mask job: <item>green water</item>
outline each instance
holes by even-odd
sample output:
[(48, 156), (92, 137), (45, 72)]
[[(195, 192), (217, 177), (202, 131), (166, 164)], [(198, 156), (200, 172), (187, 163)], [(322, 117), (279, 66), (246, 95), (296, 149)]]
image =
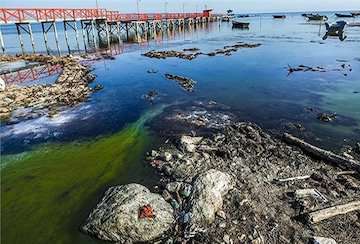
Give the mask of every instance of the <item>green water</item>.
[[(53, 144), (41, 146), (26, 154), (11, 156), (2, 159), (3, 168), (1, 170), (1, 243), (89, 243), (98, 242), (79, 232), (79, 227), (83, 222), (91, 209), (96, 203), (105, 189), (110, 185), (139, 181), (144, 177), (148, 182), (150, 177), (146, 177), (149, 171), (143, 163), (142, 158), (151, 141), (144, 125), (150, 114), (146, 114), (136, 122), (128, 126), (117, 134), (90, 141), (66, 144)], [(127, 174), (132, 171), (132, 175)]]

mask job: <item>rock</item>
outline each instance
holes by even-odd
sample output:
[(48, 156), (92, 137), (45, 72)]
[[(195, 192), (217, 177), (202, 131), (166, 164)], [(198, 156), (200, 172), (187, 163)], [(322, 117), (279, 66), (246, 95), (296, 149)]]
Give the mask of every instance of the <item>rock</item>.
[(181, 188), (179, 192), (182, 197), (187, 198), (191, 195), (192, 189), (192, 185), (184, 183)]
[(6, 86), (5, 87), (5, 82), (0, 76), (0, 91), (4, 91)]
[(166, 190), (172, 193), (178, 192), (180, 189), (182, 185), (182, 183), (180, 182), (171, 182), (166, 185)]
[(196, 83), (196, 81), (192, 80), (192, 79), (176, 75), (169, 74), (165, 74), (165, 77), (170, 80), (174, 80), (185, 90), (189, 92), (192, 92)]
[(223, 240), (226, 244), (230, 244), (231, 242), (230, 236), (226, 234), (225, 234), (223, 238)]
[(208, 224), (212, 223), (215, 219), (215, 214), (222, 209), (223, 203), (223, 198), (234, 186), (234, 182), (232, 178), (229, 174), (221, 172), (214, 169), (212, 169), (198, 176), (193, 185), (193, 192), (190, 200), (191, 224), (196, 227), (201, 227)]
[(315, 237), (310, 238), (310, 243), (315, 244), (336, 244), (337, 242), (333, 239), (332, 238), (318, 237), (315, 236)]
[(317, 118), (321, 121), (326, 122), (330, 122), (336, 119), (336, 113), (326, 114), (328, 113), (320, 113)]
[[(144, 186), (137, 184), (126, 185), (113, 187), (107, 190), (103, 198), (89, 216), (85, 225), (81, 228), (84, 232), (103, 240), (118, 242), (123, 242), (127, 241), (134, 242), (143, 242), (150, 241), (160, 236), (166, 231), (171, 228), (174, 222), (173, 209), (160, 195), (152, 193)], [(140, 210), (145, 207), (151, 207), (153, 217), (150, 218), (139, 216)]]
[(221, 210), (216, 213), (217, 215), (218, 216), (222, 218), (222, 219), (226, 219), (226, 215), (224, 211)]
[(169, 162), (169, 160), (170, 162), (172, 158), (172, 154), (168, 152), (166, 152), (165, 151), (164, 156), (165, 161)]
[(93, 89), (95, 90), (93, 91), (98, 91), (103, 89), (103, 85), (99, 84), (96, 84)]
[(190, 152), (194, 152), (196, 148), (196, 145), (200, 143), (203, 138), (201, 137), (195, 137), (183, 135), (180, 140), (181, 145), (186, 149), (186, 151)]
[(360, 142), (357, 142), (356, 145), (356, 149), (357, 153), (359, 153), (360, 155)]

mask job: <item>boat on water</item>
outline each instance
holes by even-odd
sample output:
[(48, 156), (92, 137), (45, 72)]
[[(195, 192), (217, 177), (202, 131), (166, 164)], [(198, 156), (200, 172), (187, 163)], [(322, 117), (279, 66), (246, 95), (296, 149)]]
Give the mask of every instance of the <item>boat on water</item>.
[(249, 27), (250, 23), (248, 22), (242, 22), (233, 20), (232, 23), (232, 27), (234, 28), (245, 29), (249, 29)]
[(327, 32), (325, 34), (322, 39), (325, 40), (329, 37), (327, 36), (334, 36), (339, 37), (340, 40), (343, 41), (346, 39), (346, 35), (345, 37), (344, 32), (345, 27), (347, 24), (348, 23), (342, 20), (341, 21), (337, 21), (336, 23), (330, 25), (329, 23), (325, 23), (326, 29)]
[(222, 23), (223, 22), (229, 22), (232, 17), (227, 15), (223, 16), (221, 18)]
[(355, 16), (352, 14), (343, 14), (335, 13), (336, 16), (340, 18), (352, 18)]
[(273, 18), (276, 19), (285, 19), (286, 17), (286, 15), (273, 15)]
[(360, 11), (355, 11), (350, 13), (353, 15), (354, 16), (360, 16)]
[(252, 17), (250, 15), (246, 14), (242, 15), (238, 15), (237, 17), (242, 18)]
[(311, 15), (307, 15), (308, 20), (311, 21), (316, 21), (327, 20), (328, 18), (328, 17), (324, 15), (314, 14), (309, 14)]

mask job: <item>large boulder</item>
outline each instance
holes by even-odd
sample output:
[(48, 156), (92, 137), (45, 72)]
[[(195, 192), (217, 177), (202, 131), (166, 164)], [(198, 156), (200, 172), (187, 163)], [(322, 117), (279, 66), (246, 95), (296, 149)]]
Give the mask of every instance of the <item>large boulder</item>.
[(230, 175), (214, 169), (212, 169), (200, 175), (195, 181), (193, 187), (193, 192), (190, 201), (190, 210), (191, 216), (190, 225), (196, 227), (201, 227), (211, 223), (215, 220), (215, 215), (218, 211), (222, 209), (223, 203), (223, 198), (234, 186), (234, 181)]
[[(173, 210), (170, 204), (165, 201), (160, 195), (152, 193), (144, 186), (136, 184), (127, 185), (112, 187), (106, 191), (105, 195), (101, 201), (89, 216), (85, 225), (81, 228), (84, 232), (103, 240), (118, 242), (143, 242), (150, 241), (160, 236), (172, 226), (174, 222)], [(142, 216), (141, 211), (146, 206), (151, 207), (153, 216)]]

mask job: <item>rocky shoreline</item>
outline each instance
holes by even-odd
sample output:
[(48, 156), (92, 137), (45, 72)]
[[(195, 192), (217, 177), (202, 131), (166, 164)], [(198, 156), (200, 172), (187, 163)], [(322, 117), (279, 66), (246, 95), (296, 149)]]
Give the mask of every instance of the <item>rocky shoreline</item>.
[[(221, 110), (206, 111), (193, 106), (182, 115), (175, 109), (158, 119), (158, 123), (167, 124), (165, 143), (159, 149), (149, 152), (148, 161), (162, 176), (158, 187), (153, 190), (159, 200), (154, 202), (142, 197), (141, 201), (129, 199), (125, 202), (119, 198), (109, 196), (109, 190), (101, 202), (90, 215), (83, 228), (86, 233), (101, 238), (102, 232), (112, 236), (111, 240), (123, 243), (144, 241), (154, 243), (251, 243), (255, 244), (270, 243), (359, 243), (360, 215), (360, 173), (354, 168), (349, 168), (345, 165), (331, 164), (329, 159), (323, 160), (315, 157), (307, 151), (279, 138), (275, 138), (265, 132), (255, 124), (236, 121), (232, 115)], [(335, 212), (330, 217), (321, 215), (320, 221), (314, 222), (312, 216), (317, 216), (324, 211), (332, 211), (334, 205), (344, 209), (341, 213)], [(133, 192), (125, 191), (121, 194), (130, 195), (136, 193), (142, 186), (137, 186)], [(103, 215), (111, 212), (111, 217), (119, 221), (111, 221)], [(173, 222), (168, 218), (162, 219), (172, 212)], [(103, 214), (101, 218), (93, 217), (99, 212)], [(129, 219), (130, 222), (123, 223), (120, 219)], [(162, 215), (163, 208), (167, 209), (166, 214)], [(150, 232), (153, 238), (146, 238)], [(148, 210), (146, 214), (142, 212), (144, 208)], [(355, 165), (360, 165), (355, 159)], [(133, 187), (131, 184), (123, 187)], [(211, 106), (218, 106), (211, 102)], [(126, 213), (131, 213), (131, 218)]]
[(58, 109), (64, 106), (73, 106), (86, 100), (94, 90), (99, 90), (100, 86), (93, 90), (89, 85), (95, 78), (90, 72), (90, 68), (85, 66), (80, 63), (80, 58), (69, 56), (63, 56), (61, 57), (38, 55), (8, 56), (4, 55), (0, 57), (0, 62), (12, 62), (22, 60), (41, 63), (45, 63), (53, 65), (61, 65), (63, 70), (61, 74), (53, 84), (49, 85), (42, 85), (24, 86), (24, 87), (13, 85), (6, 86), (4, 90), (0, 92), (0, 118), (4, 120), (8, 119), (14, 111), (20, 108), (25, 108), (31, 110), (30, 114), (35, 115), (40, 111), (44, 111), (45, 110), (48, 115), (51, 116), (57, 113)]

